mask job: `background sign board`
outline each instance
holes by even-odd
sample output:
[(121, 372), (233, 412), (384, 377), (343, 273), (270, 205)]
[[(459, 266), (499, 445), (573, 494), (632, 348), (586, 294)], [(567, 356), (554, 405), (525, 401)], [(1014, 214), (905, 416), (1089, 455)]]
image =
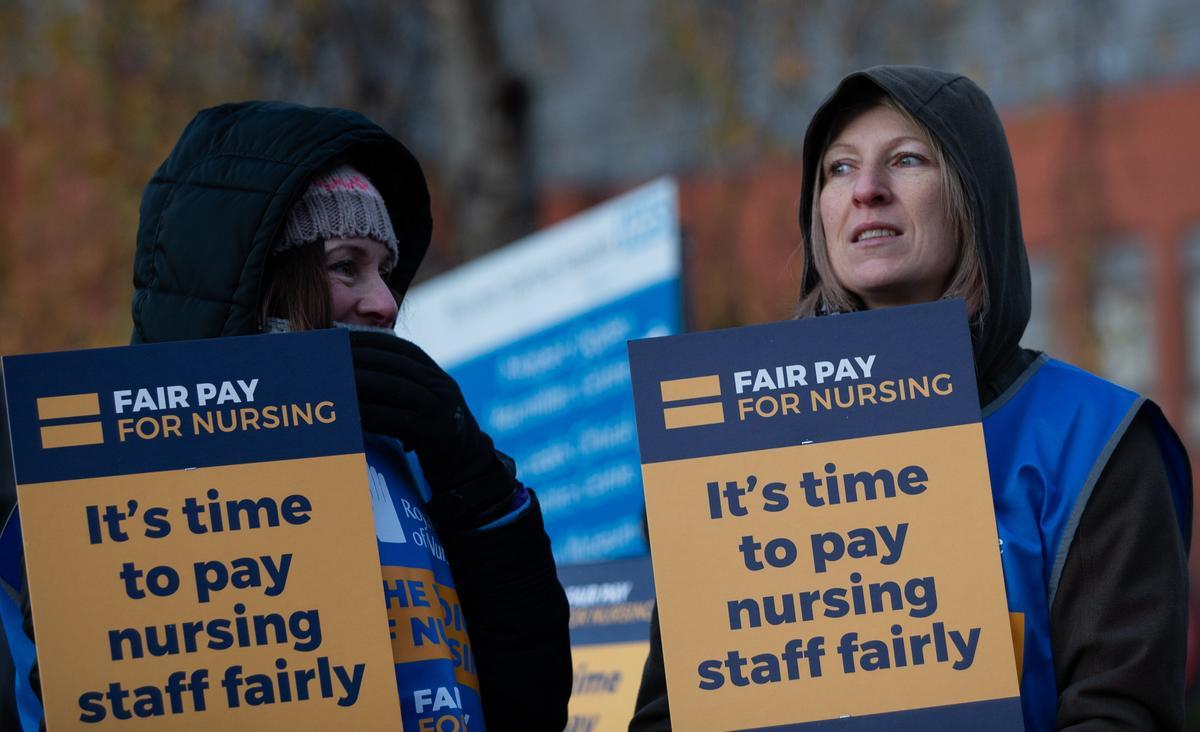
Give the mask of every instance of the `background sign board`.
[(773, 729), (1022, 729), (1021, 712), (965, 310), (962, 300), (633, 342), (629, 345), (653, 557), (673, 723), (688, 730)]
[(654, 589), (650, 561), (648, 556), (597, 563), (563, 566), (559, 568), (559, 578), (565, 589), (571, 608), (571, 634), (574, 680), (566, 732), (623, 732), (628, 729), (649, 647), (649, 624), (654, 605)]
[(3, 369), (17, 488), (46, 717), (50, 730), (93, 726), (98, 729), (155, 728), (171, 729), (262, 728), (400, 729), (400, 716), (347, 337), (343, 331), (329, 331), (160, 344), (3, 358)]
[(663, 178), (412, 289), (406, 297), (397, 331), (421, 346), (457, 379), (475, 416), (500, 449), (515, 457), (521, 480), (536, 489), (557, 560), (562, 564), (645, 554), (640, 476), (625, 342), (630, 339), (675, 333), (680, 329), (680, 253), (676, 186)]

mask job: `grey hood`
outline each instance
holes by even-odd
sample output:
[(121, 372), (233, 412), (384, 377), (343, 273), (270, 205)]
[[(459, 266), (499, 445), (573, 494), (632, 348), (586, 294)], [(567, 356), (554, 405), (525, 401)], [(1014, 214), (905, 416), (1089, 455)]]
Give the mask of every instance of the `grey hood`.
[[(800, 221), (806, 250), (801, 298), (816, 288), (820, 276), (811, 264), (812, 203), (821, 147), (839, 110), (867, 84), (884, 90), (931, 131), (961, 175), (974, 220), (981, 264), (988, 293), (988, 305), (971, 326), (978, 379), (981, 385), (993, 382), (1020, 355), (1019, 342), (1030, 317), (1030, 282), (1028, 262), (1021, 227), (1017, 189), (1010, 151), (1001, 122), (988, 96), (966, 76), (916, 66), (878, 66), (846, 76), (813, 116), (804, 139)], [(987, 400), (981, 387), (981, 399)]]

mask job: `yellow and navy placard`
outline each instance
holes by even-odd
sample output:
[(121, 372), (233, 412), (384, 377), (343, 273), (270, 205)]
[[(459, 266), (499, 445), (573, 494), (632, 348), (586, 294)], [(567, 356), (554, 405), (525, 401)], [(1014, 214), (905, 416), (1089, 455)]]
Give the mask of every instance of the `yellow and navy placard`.
[(401, 722), (347, 336), (343, 331), (326, 331), (149, 345), (3, 358), (3, 371), (24, 548), (46, 720), (50, 730), (73, 728), (118, 729), (399, 729)]
[(672, 720), (677, 728), (695, 730), (1022, 729), (1021, 711), (966, 315), (962, 300), (630, 342), (629, 351)]
[(625, 732), (633, 713), (639, 684), (649, 648), (649, 625), (654, 606), (654, 588), (649, 557), (639, 557), (595, 563), (559, 566), (558, 573), (570, 604), (570, 627), (574, 676), (566, 732)]

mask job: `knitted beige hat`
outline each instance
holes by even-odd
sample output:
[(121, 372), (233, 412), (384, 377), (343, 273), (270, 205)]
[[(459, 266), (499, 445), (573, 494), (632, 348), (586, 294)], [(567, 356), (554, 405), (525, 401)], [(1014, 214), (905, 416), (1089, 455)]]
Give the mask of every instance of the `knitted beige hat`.
[(374, 239), (386, 245), (390, 253), (389, 266), (393, 266), (398, 258), (398, 243), (383, 197), (364, 174), (347, 165), (342, 165), (315, 179), (289, 212), (282, 235), (273, 248), (273, 254), (290, 248), (333, 238), (349, 238), (364, 237)]

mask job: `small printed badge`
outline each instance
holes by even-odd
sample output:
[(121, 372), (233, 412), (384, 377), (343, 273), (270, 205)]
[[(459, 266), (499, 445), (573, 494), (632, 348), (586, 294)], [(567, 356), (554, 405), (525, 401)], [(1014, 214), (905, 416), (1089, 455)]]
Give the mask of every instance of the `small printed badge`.
[(378, 540), (385, 543), (403, 544), (407, 542), (404, 530), (400, 522), (399, 516), (384, 476), (373, 467), (369, 467), (369, 480), (375, 527)]

